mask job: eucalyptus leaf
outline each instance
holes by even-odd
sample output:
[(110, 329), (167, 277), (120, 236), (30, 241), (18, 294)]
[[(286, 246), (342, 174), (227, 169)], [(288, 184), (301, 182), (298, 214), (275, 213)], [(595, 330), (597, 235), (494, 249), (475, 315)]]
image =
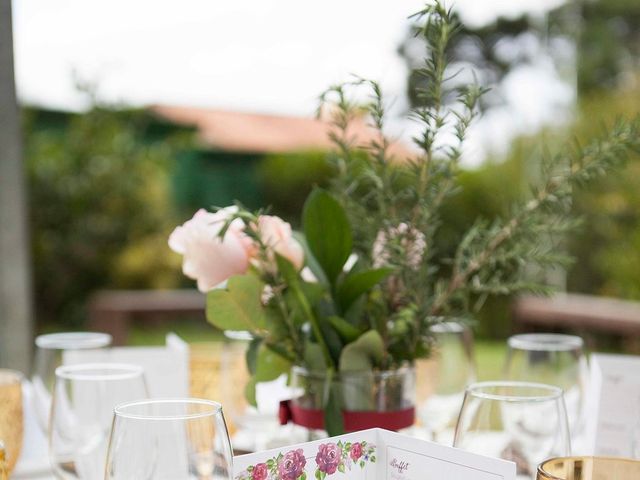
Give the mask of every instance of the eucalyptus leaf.
[(304, 206), (302, 219), (304, 232), (310, 251), (321, 267), (330, 283), (334, 284), (337, 277), (342, 271), (343, 266), (351, 253), (353, 240), (352, 231), (344, 208), (334, 197), (324, 190), (316, 188), (308, 197)]
[(256, 370), (254, 378), (257, 382), (269, 381), (274, 380), (284, 373), (288, 373), (291, 367), (291, 362), (287, 359), (270, 348), (263, 342), (258, 349), (256, 365)]
[(370, 330), (363, 334), (355, 341), (345, 346), (340, 357), (339, 366), (341, 371), (362, 371), (370, 370), (380, 364), (384, 356), (384, 342), (377, 330)]
[(242, 275), (232, 276), (228, 281), (226, 288), (212, 290), (207, 294), (206, 307), (207, 320), (215, 326), (223, 330), (236, 330), (259, 331), (264, 329), (266, 322), (264, 308), (261, 303), (261, 297), (264, 287), (264, 283), (252, 273)]

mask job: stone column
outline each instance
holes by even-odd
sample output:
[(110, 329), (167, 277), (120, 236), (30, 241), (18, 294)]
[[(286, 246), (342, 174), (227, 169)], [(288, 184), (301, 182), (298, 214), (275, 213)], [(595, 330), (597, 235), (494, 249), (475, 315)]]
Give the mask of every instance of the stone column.
[(30, 251), (28, 231), (26, 193), (24, 167), (21, 156), (21, 143), (19, 113), (16, 97), (13, 61), (13, 40), (12, 33), (11, 0), (0, 0), (0, 366), (18, 369), (26, 373), (29, 367), (33, 338)]

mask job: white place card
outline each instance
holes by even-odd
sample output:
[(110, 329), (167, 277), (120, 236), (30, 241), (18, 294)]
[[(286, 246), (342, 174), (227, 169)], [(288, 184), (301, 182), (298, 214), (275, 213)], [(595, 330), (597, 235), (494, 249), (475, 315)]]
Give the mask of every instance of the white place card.
[(346, 480), (437, 480), (444, 479), (467, 480), (513, 480), (517, 477), (515, 463), (479, 455), (379, 429), (371, 429), (326, 439), (235, 457), (234, 462), (234, 480), (329, 480)]
[(587, 398), (586, 433), (588, 453), (596, 455), (609, 456), (635, 457), (640, 455), (640, 357), (636, 356), (601, 354), (591, 354), (591, 376)]

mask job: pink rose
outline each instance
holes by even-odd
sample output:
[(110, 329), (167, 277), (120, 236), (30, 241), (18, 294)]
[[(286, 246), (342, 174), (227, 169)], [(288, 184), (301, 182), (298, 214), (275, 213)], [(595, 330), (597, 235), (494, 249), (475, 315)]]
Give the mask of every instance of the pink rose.
[(302, 449), (298, 449), (287, 452), (278, 463), (278, 478), (281, 480), (295, 480), (302, 475), (306, 462)]
[(251, 473), (251, 479), (254, 480), (266, 480), (268, 472), (267, 465), (264, 463), (260, 463), (255, 465)]
[(261, 240), (266, 245), (272, 250), (288, 260), (299, 270), (302, 268), (304, 261), (304, 254), (302, 246), (293, 238), (290, 224), (276, 216), (262, 215), (258, 219), (258, 229)]
[(197, 280), (198, 289), (204, 293), (215, 287), (233, 275), (245, 273), (249, 265), (249, 261), (254, 249), (252, 242), (244, 233), (244, 223), (239, 219), (233, 220), (223, 239), (217, 236), (231, 214), (235, 213), (236, 207), (229, 207), (214, 213), (208, 212), (203, 209), (198, 210), (193, 217), (181, 226), (176, 227), (169, 237), (169, 245), (172, 250), (183, 255), (183, 273), (190, 278)]
[(354, 462), (358, 460), (362, 455), (362, 445), (358, 442), (351, 444), (350, 452), (349, 453), (351, 458)]
[(320, 444), (316, 457), (316, 461), (319, 470), (329, 475), (335, 473), (341, 461), (341, 451), (335, 443), (329, 443), (325, 444)]

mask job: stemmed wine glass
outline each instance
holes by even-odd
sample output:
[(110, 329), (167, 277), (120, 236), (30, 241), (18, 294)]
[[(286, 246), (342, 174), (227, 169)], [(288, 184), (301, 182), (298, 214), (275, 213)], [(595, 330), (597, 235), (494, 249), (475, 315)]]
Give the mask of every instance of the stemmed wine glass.
[(567, 416), (562, 389), (551, 385), (523, 382), (498, 381), (473, 384), (467, 388), (455, 433), (454, 446), (476, 453), (516, 462), (518, 478), (529, 479), (533, 478), (538, 464), (547, 459), (553, 457), (570, 455), (570, 443)]
[(456, 322), (445, 322), (434, 326), (430, 329), (434, 334), (435, 341), (433, 354), (424, 367), (418, 366), (419, 386), (423, 386), (429, 391), (421, 393), (426, 397), (419, 402), (417, 410), (418, 418), (432, 440), (441, 443), (451, 445), (455, 424), (463, 401), (465, 389), (468, 385), (476, 381), (476, 370), (473, 352), (473, 333), (466, 325)]
[(201, 399), (161, 399), (127, 403), (116, 406), (106, 463), (105, 480), (230, 480), (232, 476), (232, 452), (228, 433), (221, 405), (215, 402)]
[(49, 447), (51, 464), (56, 477), (63, 480), (97, 480), (103, 478), (108, 441), (115, 406), (123, 402), (148, 398), (148, 393), (142, 367), (136, 365), (108, 363), (60, 366), (56, 370), (56, 380), (53, 397), (49, 435)]
[(505, 367), (505, 374), (507, 380), (543, 383), (557, 386), (563, 389), (572, 441), (579, 440), (584, 426), (584, 403), (588, 370), (583, 341), (579, 336), (548, 333), (540, 334), (521, 334), (512, 336), (508, 340), (508, 349)]
[(111, 334), (93, 332), (64, 332), (37, 336), (35, 341), (36, 347), (31, 378), (33, 406), (38, 424), (45, 435), (48, 429), (52, 395), (55, 381), (55, 369), (62, 365), (64, 352), (70, 350), (89, 350), (105, 348), (110, 346), (112, 342)]

